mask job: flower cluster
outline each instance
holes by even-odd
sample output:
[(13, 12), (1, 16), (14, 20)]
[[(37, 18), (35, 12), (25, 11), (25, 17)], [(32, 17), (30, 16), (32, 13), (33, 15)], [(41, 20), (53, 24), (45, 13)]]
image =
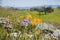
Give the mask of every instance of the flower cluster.
[(37, 18), (34, 18), (31, 22), (32, 25), (35, 25), (39, 22), (41, 22), (41, 19)]
[(22, 19), (21, 26), (26, 27), (26, 26), (31, 29), (35, 27), (32, 26), (36, 26), (37, 22), (38, 23), (43, 21), (39, 18), (33, 18), (33, 17), (30, 13), (29, 15), (25, 16), (27, 17), (19, 16), (20, 20)]

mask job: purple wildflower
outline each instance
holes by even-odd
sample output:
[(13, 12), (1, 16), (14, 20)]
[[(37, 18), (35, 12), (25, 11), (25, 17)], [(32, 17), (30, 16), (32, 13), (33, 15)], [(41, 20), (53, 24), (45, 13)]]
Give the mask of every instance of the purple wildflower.
[(24, 19), (22, 23), (22, 26), (28, 26), (28, 20), (26, 19)]

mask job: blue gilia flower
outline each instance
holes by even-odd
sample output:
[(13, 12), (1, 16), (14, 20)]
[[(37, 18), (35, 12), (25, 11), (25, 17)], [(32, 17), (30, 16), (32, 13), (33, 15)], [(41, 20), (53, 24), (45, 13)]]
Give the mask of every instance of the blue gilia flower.
[(26, 19), (24, 19), (22, 23), (22, 26), (28, 26), (28, 20)]

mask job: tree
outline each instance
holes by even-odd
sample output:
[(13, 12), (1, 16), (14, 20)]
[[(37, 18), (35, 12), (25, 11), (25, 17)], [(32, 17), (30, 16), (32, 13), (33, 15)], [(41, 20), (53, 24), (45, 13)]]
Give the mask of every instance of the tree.
[(46, 15), (47, 12), (50, 13), (54, 11), (52, 7), (43, 7), (45, 6), (38, 8), (39, 7), (29, 9), (32, 11), (36, 11), (39, 12), (40, 15), (40, 12), (44, 12)]
[(52, 7), (48, 7), (44, 10), (46, 10), (46, 12), (50, 13), (54, 11)]

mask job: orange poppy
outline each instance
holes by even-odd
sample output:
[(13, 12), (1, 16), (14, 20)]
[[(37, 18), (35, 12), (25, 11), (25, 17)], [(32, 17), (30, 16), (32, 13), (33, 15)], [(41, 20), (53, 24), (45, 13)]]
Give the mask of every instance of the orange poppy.
[(36, 25), (36, 22), (35, 21), (31, 21), (32, 26), (33, 25)]
[(21, 19), (23, 19), (23, 16), (18, 17)]
[(32, 19), (32, 15), (28, 14), (30, 15), (27, 15), (27, 19)]
[(41, 22), (42, 20), (39, 18), (37, 18), (37, 22)]
[(32, 26), (33, 25), (36, 25), (37, 21), (35, 17), (33, 21), (31, 21)]

